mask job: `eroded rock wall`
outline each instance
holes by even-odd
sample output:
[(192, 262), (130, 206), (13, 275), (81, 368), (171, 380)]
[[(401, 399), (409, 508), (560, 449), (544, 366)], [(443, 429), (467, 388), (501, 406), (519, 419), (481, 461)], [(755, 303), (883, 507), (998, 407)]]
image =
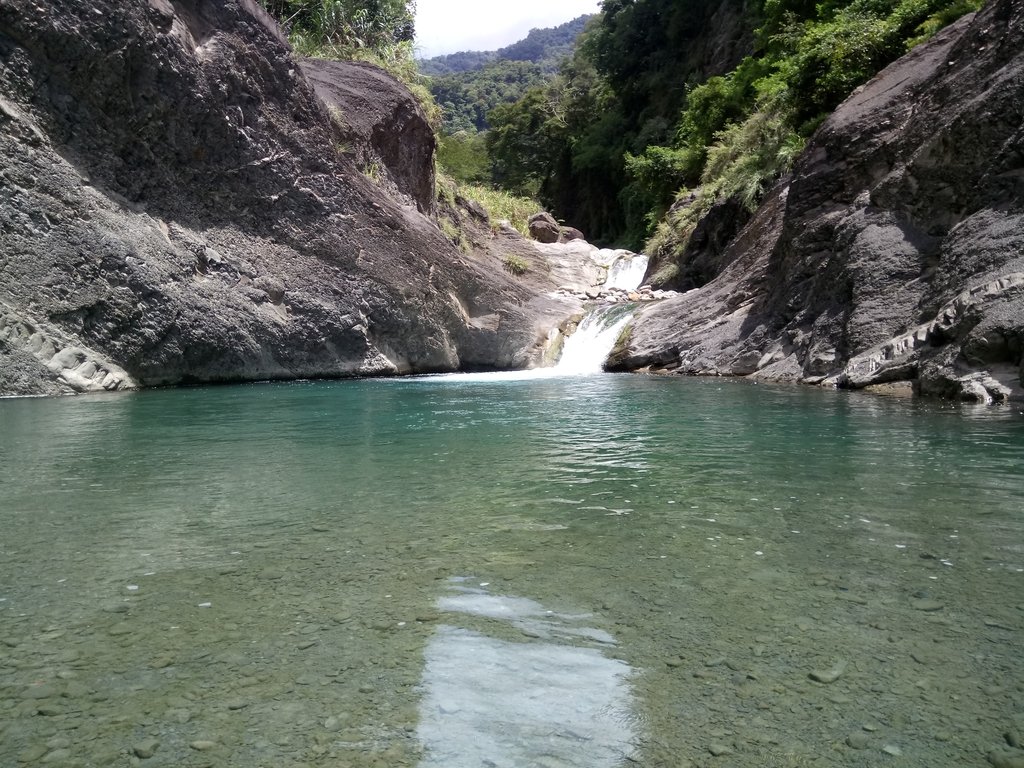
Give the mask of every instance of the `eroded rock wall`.
[[(49, 394), (177, 383), (455, 370), (470, 356), (475, 365), (524, 366), (538, 351), (538, 314), (527, 309), (535, 290), (454, 248), (412, 202), (422, 203), (422, 189), (395, 196), (369, 179), (337, 145), (341, 137), (274, 23), (252, 0), (0, 0), (0, 394)], [(387, 98), (415, 105), (408, 93)]]
[(615, 366), (625, 368), (652, 367), (692, 374), (727, 374), (858, 387), (910, 379), (921, 392), (983, 400), (1021, 398), (1021, 358), (1024, 347), (1024, 293), (1020, 280), (1024, 259), (1024, 1), (992, 0), (981, 12), (958, 22), (883, 71), (844, 103), (817, 132), (793, 173), (770, 194), (750, 223), (712, 260), (723, 268), (710, 283), (669, 303), (644, 311)]

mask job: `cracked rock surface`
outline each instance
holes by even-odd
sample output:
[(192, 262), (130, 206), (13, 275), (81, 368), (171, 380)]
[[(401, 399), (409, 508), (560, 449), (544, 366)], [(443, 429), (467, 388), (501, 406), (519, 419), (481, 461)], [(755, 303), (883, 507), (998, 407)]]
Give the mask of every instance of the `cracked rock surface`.
[(977, 14), (964, 18), (893, 64), (856, 92), (820, 127), (791, 174), (769, 194), (751, 221), (724, 245), (712, 237), (690, 252), (680, 274), (703, 277), (693, 291), (644, 310), (614, 365), (623, 369), (649, 368), (689, 374), (734, 375), (861, 388), (909, 381), (920, 393), (985, 401), (1022, 399), (1021, 370), (1024, 330), (1024, 134), (1024, 1), (992, 0)]
[[(385, 74), (354, 67), (389, 112), (361, 117), (351, 110), (343, 127), (318, 97), (275, 22), (252, 0), (98, 0), (94, 2), (1, 0), (0, 16), (0, 394), (55, 394), (183, 383), (449, 371), (468, 366), (525, 366), (538, 356), (546, 325), (572, 309), (531, 303), (554, 286), (539, 264), (530, 280), (516, 280), (501, 269), (501, 258), (462, 252), (446, 240), (431, 217), (433, 178), (419, 178), (410, 162), (432, 156), (432, 135), (419, 129), (416, 100)], [(410, 128), (398, 156), (379, 140), (389, 115)], [(386, 178), (374, 181), (359, 164), (372, 154), (388, 164)], [(318, 87), (329, 87), (332, 67), (317, 68)]]

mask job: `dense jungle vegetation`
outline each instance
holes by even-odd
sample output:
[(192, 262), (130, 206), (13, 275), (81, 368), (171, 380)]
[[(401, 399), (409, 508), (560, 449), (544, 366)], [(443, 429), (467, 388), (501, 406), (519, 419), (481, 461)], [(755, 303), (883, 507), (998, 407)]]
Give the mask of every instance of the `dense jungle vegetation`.
[[(838, 104), (876, 72), (954, 20), (980, 6), (979, 0), (605, 0), (598, 15), (551, 30), (537, 30), (522, 42), (495, 53), (463, 52), (422, 63), (424, 71), (444, 73), (428, 79), (443, 118), (438, 164), (459, 182), (488, 184), (517, 196), (537, 198), (561, 219), (582, 229), (592, 241), (647, 248), (665, 257), (680, 250), (697, 220), (717, 201), (732, 198), (752, 210), (773, 181), (788, 169), (811, 133)], [(299, 52), (314, 55), (372, 52), (382, 63), (414, 83), (419, 75), (411, 71), (414, 3), (397, 0), (263, 0), (286, 25)]]
[[(842, 100), (886, 65), (951, 21), (981, 5), (975, 0), (772, 0), (710, 2), (703, 0), (604, 0), (601, 13), (591, 24), (556, 79), (530, 90), (515, 104), (494, 109), (486, 143), (494, 181), (514, 191), (536, 195), (560, 217), (584, 230), (591, 239), (639, 247), (654, 234), (648, 249), (678, 248), (696, 221), (714, 201), (734, 197), (752, 209), (768, 187), (792, 162), (810, 134)], [(739, 20), (740, 36), (725, 41), (720, 35), (730, 13)], [(728, 62), (719, 53), (735, 42)], [(677, 199), (692, 201), (668, 211)]]
[(498, 105), (516, 102), (531, 87), (544, 85), (557, 74), (563, 61), (572, 54), (577, 40), (590, 16), (583, 16), (556, 27), (531, 30), (527, 37), (507, 47), (491, 52), (462, 52), (419, 61), (420, 72), (430, 77), (430, 90), (442, 111), (444, 132), (449, 135), (462, 131), (473, 133), (489, 130), (488, 114)]

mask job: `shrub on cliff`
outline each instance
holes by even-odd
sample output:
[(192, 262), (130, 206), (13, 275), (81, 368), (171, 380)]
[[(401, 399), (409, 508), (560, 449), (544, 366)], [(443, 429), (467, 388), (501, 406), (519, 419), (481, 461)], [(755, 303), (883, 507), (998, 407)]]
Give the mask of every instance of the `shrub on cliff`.
[(391, 47), (413, 41), (415, 3), (404, 0), (261, 0), (263, 4), (281, 23), (288, 33), (297, 52), (303, 55), (313, 55), (326, 49), (349, 52), (360, 49), (382, 52)]

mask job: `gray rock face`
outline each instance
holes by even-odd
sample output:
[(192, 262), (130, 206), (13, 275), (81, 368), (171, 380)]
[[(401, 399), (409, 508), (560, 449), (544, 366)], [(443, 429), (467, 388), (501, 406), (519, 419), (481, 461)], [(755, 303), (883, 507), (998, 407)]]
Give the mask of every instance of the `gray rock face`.
[(751, 222), (712, 260), (712, 282), (645, 312), (635, 325), (629, 348), (614, 361), (619, 368), (657, 367), (690, 374), (728, 374), (856, 387), (912, 379), (920, 392), (987, 401), (1021, 397), (1021, 360), (1024, 347), (1024, 109), (1024, 1), (994, 0), (975, 16), (966, 17), (886, 69), (844, 103), (819, 130), (791, 176), (769, 195)]
[[(526, 365), (539, 351), (538, 315), (524, 309), (537, 292), (494, 268), (469, 260), (407, 198), (426, 208), (425, 187), (393, 173), (398, 199), (366, 177), (339, 144), (345, 139), (290, 54), (280, 30), (253, 0), (97, 0), (87, 3), (8, 1), (0, 11), (0, 394), (50, 394), (178, 383), (454, 370), (466, 364), (502, 367)], [(396, 83), (356, 67), (356, 72), (374, 81), (378, 100), (409, 116), (416, 104)], [(393, 158), (373, 137), (381, 120), (373, 120), (365, 140), (389, 164)], [(392, 165), (400, 171), (417, 165), (400, 157)]]
[(332, 119), (343, 134), (343, 147), (352, 151), (366, 174), (377, 177), (399, 195), (414, 203), (421, 212), (429, 215), (435, 211), (435, 179), (434, 156), (436, 142), (433, 130), (419, 105), (405, 90), (396, 88), (390, 75), (368, 63), (303, 59), (299, 65), (320, 98), (327, 106)]

